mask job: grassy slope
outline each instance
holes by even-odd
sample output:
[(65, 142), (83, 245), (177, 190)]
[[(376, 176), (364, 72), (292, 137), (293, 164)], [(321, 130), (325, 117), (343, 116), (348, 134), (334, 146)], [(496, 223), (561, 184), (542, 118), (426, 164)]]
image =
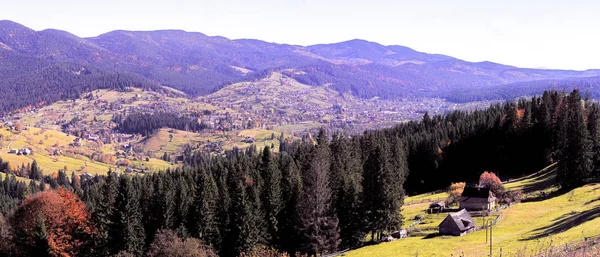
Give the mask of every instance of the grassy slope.
[[(532, 254), (549, 245), (557, 245), (576, 240), (580, 240), (585, 236), (600, 234), (600, 203), (600, 184), (590, 184), (565, 193), (554, 193), (556, 188), (552, 182), (554, 177), (552, 171), (542, 172), (520, 180), (509, 183), (505, 187), (513, 189), (517, 188), (521, 189), (531, 197), (530, 202), (526, 202), (515, 205), (503, 211), (500, 220), (494, 228), (494, 254), (498, 255), (501, 247), (504, 254), (513, 254), (519, 251), (523, 251), (528, 254)], [(462, 237), (436, 236), (425, 240), (423, 235), (362, 248), (345, 254), (344, 256), (354, 257), (365, 256), (371, 257), (384, 256), (417, 256), (442, 256), (459, 255), (464, 252), (466, 256), (487, 256), (489, 249), (485, 241), (485, 231), (478, 231)], [(445, 215), (425, 215), (426, 224), (416, 226), (425, 234), (434, 232)], [(404, 206), (405, 222), (428, 207), (428, 203)], [(536, 200), (541, 191), (547, 191), (547, 199)], [(476, 218), (475, 222), (480, 226), (482, 218)]]
[[(31, 180), (27, 178), (17, 177), (15, 177), (17, 181), (24, 182), (27, 184), (29, 184)], [(2, 172), (0, 172), (0, 178), (4, 179), (2, 180), (6, 179), (7, 174)]]

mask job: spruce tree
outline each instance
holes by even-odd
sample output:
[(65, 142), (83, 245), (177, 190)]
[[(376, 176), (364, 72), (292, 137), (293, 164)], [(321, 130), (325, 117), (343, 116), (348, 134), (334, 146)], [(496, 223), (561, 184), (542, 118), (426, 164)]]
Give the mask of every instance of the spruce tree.
[(363, 207), (368, 228), (372, 235), (372, 240), (386, 230), (397, 229), (401, 223), (400, 209), (402, 204), (403, 191), (402, 186), (406, 172), (406, 159), (403, 147), (401, 143), (392, 141), (392, 145), (386, 140), (382, 140), (380, 135), (375, 134), (367, 137), (362, 145), (365, 150), (363, 169)]
[(267, 145), (263, 151), (260, 163), (259, 169), (263, 184), (260, 197), (261, 197), (262, 208), (264, 212), (267, 228), (266, 232), (267, 232), (266, 238), (271, 244), (275, 242), (278, 230), (278, 226), (277, 215), (279, 214), (281, 207), (281, 172), (273, 159), (271, 150)]
[(304, 252), (310, 255), (314, 255), (334, 252), (338, 248), (340, 241), (339, 236), (338, 219), (333, 208), (331, 200), (332, 193), (330, 188), (329, 181), (330, 155), (328, 143), (323, 130), (321, 130), (317, 139), (317, 146), (312, 150), (310, 161), (307, 166), (307, 169), (302, 171), (303, 191), (300, 203), (300, 208), (301, 228), (305, 242), (304, 248)]
[(42, 217), (40, 216), (38, 224), (36, 227), (35, 234), (35, 248), (31, 250), (30, 256), (39, 256), (41, 257), (52, 256), (50, 252), (50, 247), (49, 245), (47, 232), (45, 223)]
[(600, 109), (597, 103), (593, 103), (590, 108), (589, 112), (588, 123), (588, 127), (590, 138), (592, 142), (592, 150), (593, 156), (592, 155), (593, 170), (593, 176), (596, 177), (600, 176)]
[(239, 254), (253, 248), (258, 242), (256, 227), (256, 219), (254, 216), (252, 196), (248, 194), (247, 189), (251, 182), (248, 176), (242, 173), (239, 167), (230, 173), (229, 184), (229, 191), (231, 198), (231, 205), (229, 213), (230, 221), (228, 227), (224, 249), (222, 249), (224, 256), (239, 256)]
[(282, 153), (282, 155), (279, 159), (279, 168), (282, 173), (281, 179), (282, 197), (282, 209), (278, 216), (278, 221), (279, 227), (277, 240), (279, 240), (277, 244), (280, 249), (285, 252), (292, 253), (298, 252), (300, 249), (300, 244), (301, 236), (298, 232), (298, 228), (301, 223), (298, 208), (299, 203), (302, 192), (302, 181), (300, 172), (292, 157), (286, 153)]
[(579, 91), (575, 90), (568, 96), (566, 127), (564, 136), (566, 140), (561, 156), (559, 171), (562, 175), (560, 182), (563, 187), (572, 188), (583, 184), (584, 180), (591, 174), (592, 166), (592, 147), (585, 121), (585, 112), (583, 103)]
[(333, 196), (333, 202), (336, 209), (339, 220), (341, 242), (343, 247), (352, 247), (358, 245), (364, 238), (364, 228), (363, 215), (361, 203), (362, 184), (362, 169), (360, 151), (360, 146), (356, 140), (350, 140), (344, 135), (335, 135), (331, 143), (332, 155), (331, 173), (336, 175), (330, 176), (332, 180), (337, 180), (337, 186), (332, 186)]
[(33, 180), (38, 180), (42, 179), (43, 174), (42, 176), (41, 170), (40, 170), (36, 160), (34, 160), (31, 165), (31, 171), (29, 175), (29, 178)]
[(118, 187), (118, 194), (115, 203), (116, 208), (112, 216), (113, 235), (109, 237), (109, 243), (112, 248), (114, 253), (125, 251), (135, 255), (136, 256), (140, 256), (143, 254), (145, 237), (144, 228), (142, 222), (142, 215), (139, 206), (139, 194), (134, 187), (130, 177), (126, 176), (121, 176)]
[(117, 190), (117, 185), (116, 176), (109, 169), (109, 171), (101, 187), (97, 208), (92, 213), (92, 222), (94, 223), (98, 233), (95, 239), (95, 256), (107, 256), (110, 252), (109, 241), (119, 240), (116, 238), (110, 239), (111, 235), (113, 237), (118, 236), (110, 232), (113, 228), (111, 219), (114, 214), (115, 209), (115, 205), (114, 205), (118, 191)]
[(218, 190), (216, 183), (211, 173), (207, 173), (205, 169), (201, 169), (197, 180), (195, 206), (196, 228), (197, 236), (207, 243), (216, 247), (220, 245), (221, 237), (217, 218)]

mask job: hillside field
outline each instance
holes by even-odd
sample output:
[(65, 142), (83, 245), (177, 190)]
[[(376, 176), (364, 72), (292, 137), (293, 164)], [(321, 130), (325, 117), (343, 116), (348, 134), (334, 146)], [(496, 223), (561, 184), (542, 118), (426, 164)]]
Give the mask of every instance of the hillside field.
[[(500, 219), (493, 229), (493, 256), (499, 256), (502, 249), (502, 256), (528, 256), (539, 253), (540, 249), (546, 249), (600, 234), (600, 184), (594, 183), (566, 192), (559, 192), (554, 184), (554, 167), (545, 171), (505, 184), (506, 189), (521, 189), (526, 196), (522, 203), (516, 204), (500, 212)], [(448, 213), (428, 215), (424, 212), (428, 207), (429, 203), (419, 203), (406, 206), (402, 209), (406, 225), (412, 223), (412, 218), (418, 214), (424, 215), (424, 222), (416, 227), (418, 231), (415, 236), (390, 242), (365, 247), (342, 254), (348, 257), (424, 256), (488, 256), (489, 252), (489, 245), (486, 241), (486, 230), (481, 230), (461, 237), (443, 236), (437, 236), (437, 226), (445, 217)], [(482, 218), (474, 218), (478, 227), (482, 224)], [(416, 196), (411, 199), (426, 198), (428, 196)]]

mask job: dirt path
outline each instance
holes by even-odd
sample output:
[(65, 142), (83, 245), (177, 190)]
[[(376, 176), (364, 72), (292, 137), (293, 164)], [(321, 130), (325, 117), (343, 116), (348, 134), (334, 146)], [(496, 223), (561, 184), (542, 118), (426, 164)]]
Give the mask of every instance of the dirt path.
[(7, 147), (9, 150), (10, 152), (11, 146), (18, 138), (21, 134), (23, 132), (19, 132), (21, 133), (17, 134), (17, 136), (11, 141)]

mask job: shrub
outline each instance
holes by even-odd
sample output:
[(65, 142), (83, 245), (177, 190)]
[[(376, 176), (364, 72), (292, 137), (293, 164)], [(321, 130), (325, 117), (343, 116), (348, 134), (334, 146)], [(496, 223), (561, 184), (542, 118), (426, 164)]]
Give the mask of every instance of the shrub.
[(174, 232), (170, 230), (162, 230), (158, 232), (154, 241), (150, 246), (147, 256), (152, 257), (217, 257), (217, 256), (212, 249), (199, 240), (194, 238), (190, 238), (182, 239)]

